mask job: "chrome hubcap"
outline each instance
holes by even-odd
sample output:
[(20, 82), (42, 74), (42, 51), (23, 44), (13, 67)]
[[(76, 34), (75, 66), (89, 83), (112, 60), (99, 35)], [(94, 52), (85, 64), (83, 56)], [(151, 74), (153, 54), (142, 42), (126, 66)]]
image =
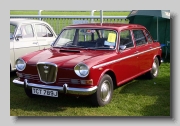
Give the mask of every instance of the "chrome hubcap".
[(101, 93), (100, 91), (101, 95), (100, 93), (101, 99), (101, 100), (105, 102), (109, 100), (111, 91), (110, 90), (110, 82), (106, 80), (105, 80), (102, 85), (101, 88)]
[(152, 68), (152, 73), (155, 77), (157, 74), (158, 70), (156, 62), (154, 61)]

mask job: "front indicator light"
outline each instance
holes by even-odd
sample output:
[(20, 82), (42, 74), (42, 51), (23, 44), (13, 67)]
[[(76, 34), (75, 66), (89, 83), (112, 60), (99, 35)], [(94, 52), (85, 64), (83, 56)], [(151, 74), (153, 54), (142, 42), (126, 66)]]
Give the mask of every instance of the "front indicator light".
[(93, 85), (91, 84), (93, 84), (93, 80), (92, 79), (90, 80), (81, 80), (81, 84)]

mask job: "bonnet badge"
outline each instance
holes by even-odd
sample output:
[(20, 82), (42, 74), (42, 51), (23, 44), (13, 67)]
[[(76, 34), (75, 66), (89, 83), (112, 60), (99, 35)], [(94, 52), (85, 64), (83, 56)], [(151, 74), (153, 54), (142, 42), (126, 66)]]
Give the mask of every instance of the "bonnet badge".
[(47, 69), (50, 68), (48, 66), (44, 66), (44, 73), (46, 73), (47, 75), (48, 71)]

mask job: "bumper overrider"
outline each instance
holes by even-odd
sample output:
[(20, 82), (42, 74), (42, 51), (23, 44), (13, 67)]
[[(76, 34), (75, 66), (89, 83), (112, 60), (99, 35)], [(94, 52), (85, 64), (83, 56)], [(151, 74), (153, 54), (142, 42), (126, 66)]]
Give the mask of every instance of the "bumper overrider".
[(68, 87), (68, 84), (65, 83), (63, 86), (54, 86), (46, 85), (31, 83), (30, 84), (26, 78), (23, 83), (23, 81), (21, 81), (17, 80), (19, 79), (14, 79), (13, 82), (16, 86), (21, 86), (27, 89), (31, 89), (32, 87), (39, 88), (47, 89), (51, 90), (55, 90), (59, 92), (60, 93), (70, 94), (79, 95), (90, 95), (96, 92), (97, 88), (97, 86), (96, 86), (89, 88), (76, 88)]

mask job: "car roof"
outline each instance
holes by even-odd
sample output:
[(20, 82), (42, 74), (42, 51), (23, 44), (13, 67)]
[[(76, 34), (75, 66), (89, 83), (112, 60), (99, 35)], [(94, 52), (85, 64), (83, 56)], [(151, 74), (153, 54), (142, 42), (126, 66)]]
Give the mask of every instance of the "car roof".
[(12, 24), (16, 24), (29, 23), (43, 23), (48, 24), (45, 22), (40, 20), (32, 19), (16, 18), (10, 18), (10, 23)]
[(138, 24), (132, 24), (118, 23), (90, 23), (86, 24), (77, 24), (68, 26), (65, 28), (104, 28), (117, 29), (121, 29), (136, 28), (142, 28), (147, 29), (143, 26)]

